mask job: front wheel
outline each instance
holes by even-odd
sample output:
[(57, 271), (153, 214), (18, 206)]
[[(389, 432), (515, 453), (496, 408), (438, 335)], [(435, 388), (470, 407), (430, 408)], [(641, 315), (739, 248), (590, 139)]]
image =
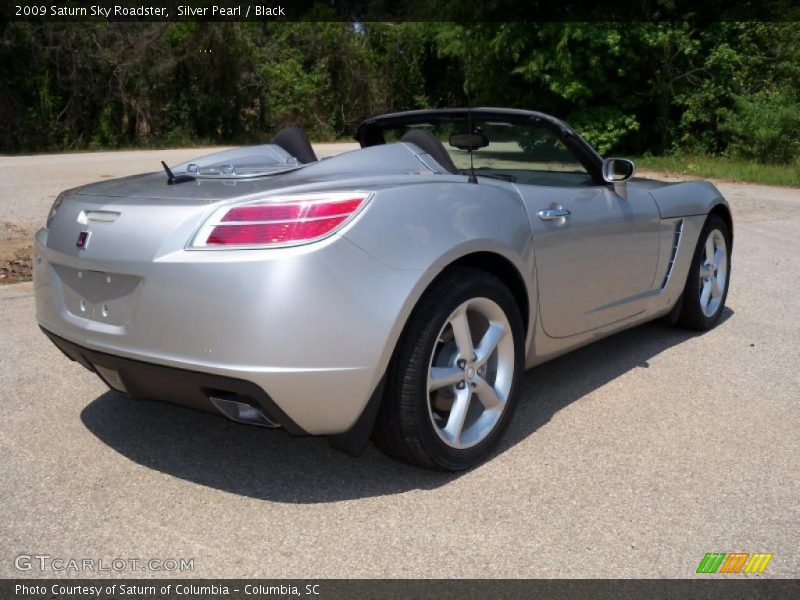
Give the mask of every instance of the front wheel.
[(729, 284), (731, 264), (730, 257), (732, 245), (731, 234), (726, 222), (717, 215), (710, 215), (707, 220), (700, 234), (684, 291), (681, 310), (678, 321), (681, 325), (702, 331), (713, 328), (720, 320), (726, 301)]
[(392, 457), (427, 468), (449, 470), (461, 470), (471, 467), (485, 458), (508, 423), (516, 400), (518, 384), (524, 366), (524, 328), (519, 309), (512, 294), (500, 280), (486, 272), (461, 267), (444, 276), (427, 292), (413, 312), (400, 341), (387, 377), (387, 389), (373, 436), (377, 445)]

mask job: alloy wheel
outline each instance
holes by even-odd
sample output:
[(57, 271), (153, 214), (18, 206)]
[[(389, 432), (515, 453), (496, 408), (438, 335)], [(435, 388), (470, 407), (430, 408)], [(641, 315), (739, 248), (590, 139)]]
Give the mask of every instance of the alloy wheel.
[(506, 406), (513, 381), (515, 364), (513, 334), (507, 317), (498, 304), (487, 298), (473, 298), (461, 304), (451, 314), (440, 331), (429, 362), (427, 387), (429, 416), (439, 438), (450, 447), (460, 449), (471, 448), (487, 438), (499, 421)]
[(700, 307), (705, 317), (711, 317), (717, 312), (723, 299), (727, 282), (727, 266), (728, 256), (725, 238), (720, 230), (714, 229), (709, 234), (706, 240), (704, 252), (701, 252), (699, 274), (700, 281), (699, 294)]

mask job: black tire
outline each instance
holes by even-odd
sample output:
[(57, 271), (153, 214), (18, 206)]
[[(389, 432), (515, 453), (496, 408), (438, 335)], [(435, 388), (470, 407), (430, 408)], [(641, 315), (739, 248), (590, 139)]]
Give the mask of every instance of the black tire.
[[(707, 219), (699, 236), (697, 245), (694, 252), (690, 269), (680, 303), (680, 311), (677, 317), (677, 323), (684, 327), (701, 331), (709, 330), (718, 324), (723, 313), (730, 284), (732, 238), (727, 223), (718, 215), (712, 214)], [(700, 301), (701, 285), (700, 270), (704, 262), (706, 241), (714, 231), (719, 231), (724, 238), (727, 255), (725, 269), (725, 282), (720, 302), (711, 315), (705, 314)]]
[[(499, 279), (484, 271), (468, 268), (456, 268), (441, 277), (425, 294), (413, 311), (400, 339), (387, 375), (386, 390), (373, 433), (373, 440), (380, 449), (395, 459), (429, 469), (456, 471), (470, 468), (485, 459), (510, 421), (517, 400), (519, 383), (524, 369), (524, 327), (519, 308), (511, 292)], [(508, 322), (513, 340), (513, 374), (505, 405), (493, 428), (483, 440), (470, 448), (454, 448), (445, 443), (438, 434), (429, 411), (428, 370), (435, 349), (440, 342), (439, 335), (451, 314), (465, 302), (486, 297), (500, 307)]]

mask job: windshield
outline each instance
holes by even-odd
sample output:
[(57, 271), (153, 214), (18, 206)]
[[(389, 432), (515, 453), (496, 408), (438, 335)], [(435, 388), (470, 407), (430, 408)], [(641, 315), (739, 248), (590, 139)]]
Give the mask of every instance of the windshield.
[(540, 126), (476, 120), (472, 124), (471, 132), (468, 122), (464, 121), (429, 124), (422, 123), (383, 129), (385, 143), (398, 142), (411, 130), (424, 130), (434, 135), (441, 143), (457, 169), (466, 174), (470, 165), (469, 148), (473, 148), (473, 162), (477, 176), (488, 176), (525, 184), (554, 185), (592, 185), (594, 181), (581, 163), (552, 130)]

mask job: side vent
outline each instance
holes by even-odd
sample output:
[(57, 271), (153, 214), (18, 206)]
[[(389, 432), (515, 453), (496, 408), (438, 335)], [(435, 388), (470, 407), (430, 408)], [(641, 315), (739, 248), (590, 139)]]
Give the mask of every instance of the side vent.
[(661, 290), (665, 289), (670, 279), (676, 259), (682, 236), (683, 226), (683, 221), (682, 219), (676, 222), (673, 236), (673, 240), (670, 257), (665, 276), (662, 283)]

